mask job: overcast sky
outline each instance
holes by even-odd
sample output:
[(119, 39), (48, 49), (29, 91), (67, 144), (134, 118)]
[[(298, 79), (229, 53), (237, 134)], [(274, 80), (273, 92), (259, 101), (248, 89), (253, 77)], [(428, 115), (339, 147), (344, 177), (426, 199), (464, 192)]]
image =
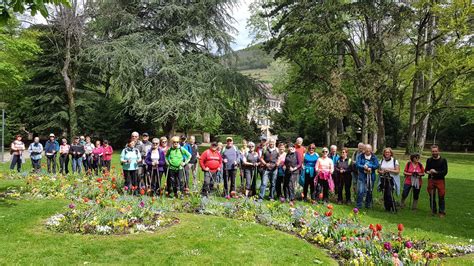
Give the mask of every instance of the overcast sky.
[(249, 4), (254, 0), (239, 0), (239, 5), (234, 9), (232, 13), (236, 21), (234, 26), (238, 31), (238, 33), (233, 35), (235, 39), (235, 43), (232, 44), (232, 48), (235, 50), (239, 50), (247, 47), (251, 43), (251, 39), (249, 38), (249, 34), (247, 29), (245, 28), (247, 20), (250, 15), (248, 8)]

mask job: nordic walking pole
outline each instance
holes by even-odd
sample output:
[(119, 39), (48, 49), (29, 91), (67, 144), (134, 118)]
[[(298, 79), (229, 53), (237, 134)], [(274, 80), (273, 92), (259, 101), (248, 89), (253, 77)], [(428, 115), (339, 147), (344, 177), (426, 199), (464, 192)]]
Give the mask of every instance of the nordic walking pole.
[[(161, 191), (165, 191), (167, 186), (168, 181), (169, 167), (166, 167), (165, 181), (164, 183), (163, 190)], [(159, 185), (161, 186), (161, 184)], [(161, 189), (161, 187), (159, 188)]]

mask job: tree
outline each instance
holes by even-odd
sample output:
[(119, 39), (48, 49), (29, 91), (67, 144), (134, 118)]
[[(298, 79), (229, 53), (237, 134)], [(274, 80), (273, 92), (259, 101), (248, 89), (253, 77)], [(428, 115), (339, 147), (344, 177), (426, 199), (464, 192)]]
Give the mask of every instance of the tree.
[(474, 11), (470, 1), (462, 0), (453, 1), (447, 5), (434, 0), (423, 0), (413, 6), (418, 23), (413, 35), (409, 36), (414, 48), (414, 58), (412, 92), (410, 100), (410, 111), (406, 153), (420, 152), (423, 150), (427, 133), (430, 114), (438, 108), (445, 105), (446, 99), (453, 96), (457, 92), (454, 85), (460, 80), (464, 80), (466, 76), (472, 75), (474, 68), (474, 62), (472, 58), (472, 46), (466, 38), (471, 32), (468, 26)]
[(35, 16), (38, 11), (44, 17), (48, 17), (49, 14), (47, 6), (48, 4), (69, 6), (69, 0), (7, 0), (0, 3), (0, 25), (7, 23), (7, 21), (11, 20), (14, 16), (11, 14), (14, 12), (24, 13), (27, 10), (29, 10), (31, 15)]
[(211, 54), (211, 48), (216, 47), (218, 52), (228, 51), (231, 38), (227, 31), (232, 30), (227, 7), (233, 6), (233, 1), (224, 1), (202, 2), (189, 4), (161, 5), (157, 3), (144, 4), (139, 1), (119, 1), (119, 3), (104, 3), (92, 4), (89, 8), (93, 18), (89, 28), (96, 37), (92, 39), (93, 47), (87, 51), (90, 59), (95, 61), (101, 70), (103, 80), (109, 85), (109, 90), (119, 93), (128, 113), (143, 121), (151, 121), (160, 125), (167, 134), (173, 134), (177, 126), (184, 126), (187, 131), (190, 125), (215, 128), (213, 119), (222, 111), (223, 105), (219, 99), (234, 97), (239, 97), (244, 107), (248, 102), (249, 97), (256, 94), (253, 84), (250, 80), (230, 69), (223, 68), (217, 57)]

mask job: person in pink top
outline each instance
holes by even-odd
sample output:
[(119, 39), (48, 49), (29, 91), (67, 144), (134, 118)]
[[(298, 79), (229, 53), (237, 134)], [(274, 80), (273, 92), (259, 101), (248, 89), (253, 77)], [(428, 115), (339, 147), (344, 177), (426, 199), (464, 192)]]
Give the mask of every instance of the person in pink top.
[(59, 156), (60, 164), (60, 173), (62, 174), (66, 174), (66, 176), (69, 172), (68, 168), (69, 160), (69, 154), (70, 146), (71, 145), (67, 144), (67, 139), (65, 138), (62, 139), (62, 144), (60, 145), (59, 150), (60, 158)]
[(103, 159), (104, 149), (101, 145), (101, 143), (98, 139), (95, 144), (94, 148), (91, 153), (92, 161), (92, 168), (96, 176), (101, 171), (102, 161)]
[(323, 198), (325, 202), (328, 202), (329, 196), (329, 189), (334, 190), (334, 184), (332, 178), (332, 174), (334, 171), (334, 165), (332, 159), (328, 157), (329, 150), (325, 146), (322, 150), (322, 155), (317, 161), (315, 167), (316, 172), (318, 173), (316, 179), (316, 184), (322, 187), (323, 193)]
[(103, 149), (104, 151), (102, 159), (102, 166), (107, 168), (107, 171), (110, 171), (112, 155), (113, 154), (113, 150), (111, 146), (109, 144), (108, 140), (104, 140), (103, 143)]

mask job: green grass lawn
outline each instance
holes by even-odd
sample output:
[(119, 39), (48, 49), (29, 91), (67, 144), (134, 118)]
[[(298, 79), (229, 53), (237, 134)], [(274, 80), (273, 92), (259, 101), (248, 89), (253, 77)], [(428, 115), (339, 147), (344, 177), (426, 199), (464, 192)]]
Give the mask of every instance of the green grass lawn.
[[(207, 263), (218, 264), (230, 263), (239, 264), (248, 262), (254, 264), (287, 264), (312, 263), (319, 260), (326, 264), (334, 261), (322, 250), (298, 238), (260, 225), (231, 220), (223, 218), (185, 214), (176, 214), (181, 220), (180, 224), (152, 234), (121, 236), (88, 236), (51, 233), (43, 227), (42, 222), (51, 215), (62, 210), (67, 203), (63, 201), (45, 201), (8, 200), (0, 202), (0, 217), (2, 224), (0, 228), (0, 257), (5, 264), (15, 263), (28, 264), (66, 263), (75, 264), (86, 262), (101, 263), (128, 263), (199, 264)], [(453, 243), (468, 243), (474, 239), (474, 214), (472, 208), (474, 201), (472, 194), (474, 190), (474, 163), (474, 154), (454, 153), (444, 153), (441, 155), (448, 159), (449, 171), (446, 181), (447, 192), (446, 197), (447, 216), (442, 219), (431, 216), (425, 178), (420, 196), (419, 209), (415, 211), (404, 209), (395, 214), (385, 212), (379, 201), (373, 209), (360, 211), (362, 223), (381, 223), (385, 230), (395, 231), (398, 223), (405, 224), (405, 234), (420, 239), (427, 239), (434, 242)], [(474, 265), (474, 255), (444, 260), (447, 265)], [(24, 186), (24, 180), (0, 180), (0, 191), (12, 186)], [(353, 206), (335, 205), (334, 214), (342, 216), (352, 211)], [(403, 169), (407, 159), (400, 150), (395, 155), (400, 160)], [(118, 154), (114, 154), (113, 165), (119, 169)], [(0, 169), (4, 174), (9, 164), (0, 164)], [(24, 171), (30, 170), (31, 166), (27, 163)], [(375, 192), (375, 198), (379, 199), (381, 195)]]

